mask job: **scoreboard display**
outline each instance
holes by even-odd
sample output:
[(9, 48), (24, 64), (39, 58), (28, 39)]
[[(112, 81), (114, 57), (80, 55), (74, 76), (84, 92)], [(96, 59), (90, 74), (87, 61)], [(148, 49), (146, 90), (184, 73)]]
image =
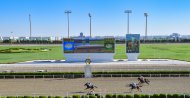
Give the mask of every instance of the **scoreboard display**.
[(127, 34), (126, 37), (126, 53), (139, 53), (140, 39), (140, 34)]
[(63, 49), (64, 53), (114, 53), (115, 51), (115, 39), (113, 38), (74, 38), (76, 39), (70, 38), (64, 38), (63, 43)]

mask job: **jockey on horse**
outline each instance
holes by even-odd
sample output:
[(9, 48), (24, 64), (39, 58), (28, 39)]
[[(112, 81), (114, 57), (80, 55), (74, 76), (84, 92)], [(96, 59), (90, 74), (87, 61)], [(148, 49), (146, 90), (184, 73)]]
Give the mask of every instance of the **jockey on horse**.
[(137, 90), (142, 92), (143, 91), (139, 88), (143, 86), (140, 86), (137, 84), (133, 82), (130, 84), (128, 85), (132, 88), (130, 88), (132, 92), (133, 89), (137, 89)]
[(84, 90), (88, 89), (93, 90), (95, 90), (93, 89), (98, 87), (89, 82), (85, 83), (84, 86), (86, 86), (86, 89)]
[(138, 79), (139, 83), (137, 84), (141, 84), (146, 83), (149, 85), (150, 80), (149, 82), (149, 80), (145, 78), (141, 75), (142, 76), (138, 77)]

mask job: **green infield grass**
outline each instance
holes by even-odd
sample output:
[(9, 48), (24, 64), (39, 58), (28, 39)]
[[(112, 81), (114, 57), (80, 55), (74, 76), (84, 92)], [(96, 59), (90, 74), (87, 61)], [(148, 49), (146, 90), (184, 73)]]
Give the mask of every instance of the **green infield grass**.
[[(57, 45), (53, 45), (41, 46), (40, 45), (34, 46), (25, 46), (27, 45), (21, 46), (13, 46), (9, 45), (11, 46), (0, 46), (0, 63), (13, 63), (26, 61), (37, 60), (61, 60), (65, 59), (63, 56), (62, 47), (61, 45), (55, 46)], [(162, 59), (175, 59), (179, 60), (190, 61), (190, 44), (141, 44), (140, 49), (140, 58), (143, 59), (155, 58)], [(126, 59), (125, 46), (125, 44), (120, 44), (116, 45), (116, 53), (114, 57), (116, 59)], [(44, 50), (48, 50), (49, 51), (44, 51)], [(6, 49), (6, 53), (5, 51)], [(19, 52), (20, 51), (22, 52)]]
[[(0, 50), (12, 49), (11, 51), (14, 51), (11, 53), (0, 53), (0, 63), (13, 63), (26, 61), (37, 60), (50, 60), (48, 59), (56, 60), (60, 60), (64, 59), (61, 45), (59, 46), (52, 46), (54, 45), (50, 46), (49, 45), (47, 46), (0, 46)], [(20, 52), (18, 52), (16, 53), (12, 48), (24, 48), (26, 50), (31, 49), (31, 50), (26, 52), (26, 51), (18, 53)], [(50, 50), (48, 51), (32, 51), (36, 49), (36, 50), (45, 49)]]
[[(190, 44), (141, 44), (140, 49), (140, 56), (138, 56), (142, 59), (151, 59), (149, 58), (155, 59), (153, 58), (158, 59), (173, 59), (186, 61), (190, 61)], [(114, 58), (117, 59), (119, 59), (123, 58), (123, 59), (127, 58), (125, 54), (125, 45), (117, 45), (116, 50), (116, 54)]]

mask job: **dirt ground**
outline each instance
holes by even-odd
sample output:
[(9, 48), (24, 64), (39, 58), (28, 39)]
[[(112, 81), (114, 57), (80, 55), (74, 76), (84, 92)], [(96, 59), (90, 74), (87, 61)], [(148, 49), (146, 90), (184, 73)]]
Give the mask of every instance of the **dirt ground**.
[[(19, 96), (20, 95), (31, 95), (35, 96), (40, 95), (62, 95), (64, 96), (72, 94), (85, 94), (89, 91), (87, 90), (83, 90), (85, 89), (84, 84), (85, 83), (89, 81), (96, 85), (99, 88), (95, 89), (95, 92), (104, 94), (107, 93), (131, 93), (130, 89), (127, 85), (132, 82), (134, 82), (138, 83), (137, 79), (128, 77), (126, 78), (92, 78), (84, 79), (86, 78), (70, 79), (1, 79), (0, 82), (0, 96), (13, 95)], [(144, 93), (148, 94), (157, 93), (190, 93), (190, 78), (163, 78), (157, 77), (159, 78), (147, 78), (151, 81), (151, 85), (144, 84), (141, 88), (143, 92), (139, 92), (135, 90), (134, 89), (133, 93)]]

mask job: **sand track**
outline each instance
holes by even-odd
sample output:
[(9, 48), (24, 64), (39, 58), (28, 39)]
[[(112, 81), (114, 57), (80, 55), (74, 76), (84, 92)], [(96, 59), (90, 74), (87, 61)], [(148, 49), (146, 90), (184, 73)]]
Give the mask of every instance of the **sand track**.
[[(138, 82), (136, 78), (132, 78), (126, 77), (128, 78), (95, 78), (87, 79), (83, 78), (73, 79), (1, 79), (0, 82), (0, 92), (1, 96), (5, 95), (63, 95), (79, 93), (83, 94), (87, 93), (88, 90), (83, 90), (86, 88), (83, 86), (85, 82), (89, 81), (93, 83), (99, 87), (94, 91), (97, 92), (108, 93), (112, 92), (123, 93), (129, 93), (129, 87), (127, 87), (128, 84), (132, 82)], [(141, 89), (144, 91), (141, 93), (190, 93), (190, 87), (189, 89), (190, 83), (189, 84), (190, 78), (163, 78), (157, 77), (159, 78), (148, 78), (151, 82), (150, 86), (145, 84)], [(134, 93), (139, 93), (141, 92), (134, 91)]]

